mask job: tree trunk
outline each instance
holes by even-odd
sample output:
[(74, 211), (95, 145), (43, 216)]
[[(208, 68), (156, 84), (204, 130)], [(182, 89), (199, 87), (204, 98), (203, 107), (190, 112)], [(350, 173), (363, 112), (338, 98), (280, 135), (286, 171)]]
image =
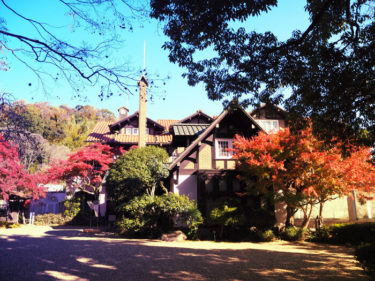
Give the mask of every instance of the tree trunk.
[(285, 226), (286, 228), (294, 225), (294, 217), (293, 217), (295, 212), (295, 208), (288, 206), (287, 205), (287, 210), (286, 208), (287, 214)]
[(326, 202), (322, 201), (320, 202), (319, 217), (320, 221), (320, 225), (323, 226), (323, 214), (322, 216), (323, 212), (324, 203)]
[(311, 217), (313, 206), (311, 203), (307, 208), (311, 207), (309, 208), (311, 209), (304, 211), (304, 217), (303, 221), (301, 225), (301, 228), (306, 229), (309, 225), (309, 224)]

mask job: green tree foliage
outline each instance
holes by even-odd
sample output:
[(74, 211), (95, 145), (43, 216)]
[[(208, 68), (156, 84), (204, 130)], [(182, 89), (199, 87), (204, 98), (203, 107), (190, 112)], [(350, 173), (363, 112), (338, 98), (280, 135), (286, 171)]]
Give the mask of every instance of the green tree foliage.
[[(327, 135), (335, 134), (344, 137), (366, 138), (375, 141), (375, 67), (375, 2), (371, 0), (307, 0), (305, 8), (309, 16), (310, 24), (306, 30), (299, 30), (297, 25), (289, 40), (281, 41), (271, 31), (263, 33), (256, 32), (247, 20), (260, 16), (277, 7), (279, 1), (274, 0), (254, 1), (240, 1), (162, 0), (151, 2), (151, 16), (165, 23), (164, 33), (171, 39), (164, 44), (164, 48), (168, 50), (170, 60), (188, 71), (184, 74), (191, 86), (203, 82), (209, 98), (215, 100), (241, 98), (244, 105), (270, 101), (277, 103), (284, 99), (287, 110), (299, 116), (310, 117), (323, 133)], [(292, 93), (290, 97), (283, 97), (281, 89), (289, 88)]]
[(165, 164), (168, 159), (168, 155), (166, 151), (159, 147), (150, 146), (142, 148), (136, 148), (132, 149), (119, 158), (111, 167), (107, 181), (108, 191), (113, 199), (117, 201), (117, 205), (128, 201), (135, 197), (146, 193), (153, 196), (162, 179), (168, 177), (169, 172)]
[(153, 237), (157, 237), (162, 233), (175, 229), (179, 224), (179, 228), (183, 228), (190, 238), (194, 238), (196, 235), (198, 227), (203, 221), (201, 214), (197, 207), (196, 203), (185, 196), (181, 196), (171, 193), (158, 196), (151, 196), (146, 194), (134, 198), (122, 207), (122, 211), (125, 215), (117, 224), (122, 234)]
[[(4, 127), (8, 123), (15, 124), (20, 131), (35, 134), (40, 134), (45, 139), (51, 143), (66, 146), (73, 150), (82, 147), (86, 138), (98, 121), (115, 121), (115, 115), (107, 110), (97, 109), (89, 105), (83, 106), (78, 106), (71, 108), (64, 106), (55, 107), (45, 102), (32, 104), (27, 104), (23, 101), (17, 101), (13, 103), (13, 107), (8, 109), (8, 114), (5, 115), (2, 121)], [(13, 137), (16, 134), (12, 133)]]

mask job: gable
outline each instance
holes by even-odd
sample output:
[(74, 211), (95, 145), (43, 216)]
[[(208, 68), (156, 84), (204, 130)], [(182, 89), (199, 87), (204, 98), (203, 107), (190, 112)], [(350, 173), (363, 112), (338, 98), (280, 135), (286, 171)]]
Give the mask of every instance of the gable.
[(208, 145), (211, 147), (211, 154), (215, 143), (213, 138), (228, 138), (232, 139), (236, 133), (248, 137), (254, 135), (263, 130), (255, 120), (238, 104), (231, 104), (228, 108), (223, 111), (190, 145), (172, 162), (169, 168), (171, 170), (182, 163), (185, 160), (190, 158), (197, 162), (200, 161), (193, 156), (197, 154), (196, 151), (202, 150), (202, 148)]
[[(135, 113), (125, 118), (114, 123), (109, 125), (109, 128), (112, 133), (114, 133), (117, 131), (119, 131), (123, 128), (130, 127), (134, 128), (138, 128), (138, 125), (139, 113), (137, 110)], [(149, 128), (153, 128), (156, 132), (156, 133), (160, 134), (165, 131), (165, 127), (151, 119), (147, 118), (147, 123), (146, 127)]]
[(268, 119), (281, 120), (285, 120), (287, 117), (287, 112), (281, 108), (275, 105), (268, 103), (267, 103), (251, 111), (250, 114), (253, 118), (258, 119)]
[(209, 124), (213, 122), (213, 118), (200, 110), (197, 111), (191, 115), (179, 121), (178, 123), (198, 124)]

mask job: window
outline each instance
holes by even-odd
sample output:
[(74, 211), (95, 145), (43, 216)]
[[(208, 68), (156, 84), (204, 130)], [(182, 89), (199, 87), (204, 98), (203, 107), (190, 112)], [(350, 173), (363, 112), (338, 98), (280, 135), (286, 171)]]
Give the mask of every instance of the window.
[(150, 129), (146, 128), (146, 135), (149, 135), (149, 130)]
[(126, 130), (126, 135), (131, 135), (132, 133), (132, 128), (128, 128), (124, 129)]
[(262, 128), (268, 133), (272, 132), (276, 133), (275, 132), (279, 131), (279, 121), (277, 120), (257, 120), (257, 121)]
[(233, 152), (228, 150), (233, 148), (233, 140), (231, 139), (217, 139), (216, 138), (215, 143), (216, 159), (228, 159), (232, 158)]
[(138, 128), (133, 128), (132, 134), (134, 135), (138, 135)]

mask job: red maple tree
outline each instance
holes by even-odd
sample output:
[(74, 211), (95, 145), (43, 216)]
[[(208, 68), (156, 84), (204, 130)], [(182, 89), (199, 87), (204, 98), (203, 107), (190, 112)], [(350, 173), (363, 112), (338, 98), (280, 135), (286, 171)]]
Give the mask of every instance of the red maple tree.
[(18, 153), (17, 148), (13, 146), (0, 135), (0, 198), (7, 200), (10, 195), (15, 195), (26, 198), (27, 197), (31, 197), (34, 199), (39, 199), (40, 196), (44, 197), (45, 195), (44, 189), (41, 184), (44, 180), (44, 176), (38, 173), (36, 174), (30, 174), (24, 167), (20, 162)]
[(114, 162), (114, 154), (113, 150), (110, 146), (97, 143), (79, 149), (77, 152), (70, 155), (68, 159), (64, 161), (60, 161), (53, 164), (51, 166), (47, 173), (49, 176), (49, 181), (54, 181), (61, 180), (66, 183), (68, 192), (73, 193), (79, 190), (95, 195), (96, 200), (97, 199), (105, 173), (109, 169), (109, 165)]
[(350, 147), (350, 156), (343, 158), (341, 144), (333, 142), (329, 144), (320, 141), (313, 135), (311, 126), (292, 134), (289, 129), (281, 130), (275, 134), (269, 134), (261, 133), (250, 140), (236, 135), (234, 142), (234, 159), (238, 159), (238, 167), (241, 172), (241, 178), (246, 181), (248, 186), (262, 195), (269, 196), (275, 200), (286, 204), (287, 215), (285, 223), (287, 227), (292, 224), (292, 217), (299, 208), (304, 212), (304, 220), (301, 227), (307, 227), (311, 216), (312, 206), (318, 203), (323, 204), (327, 201), (346, 194), (353, 190), (368, 192), (374, 191), (375, 182), (374, 173), (374, 166), (368, 161), (370, 156), (368, 148), (362, 148)]

